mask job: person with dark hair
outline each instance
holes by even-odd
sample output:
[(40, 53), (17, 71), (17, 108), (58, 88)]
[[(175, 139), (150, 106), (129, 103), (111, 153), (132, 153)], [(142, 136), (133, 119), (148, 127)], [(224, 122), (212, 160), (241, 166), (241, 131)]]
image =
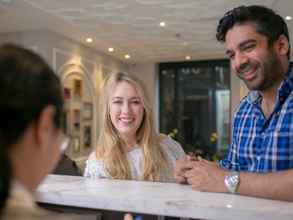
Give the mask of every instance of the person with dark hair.
[(216, 36), (219, 42), (225, 42), (226, 53), (230, 60), (231, 66), (237, 75), (246, 85), (250, 92), (242, 99), (234, 116), (232, 140), (227, 156), (218, 164), (198, 158), (187, 156), (178, 160), (175, 173), (176, 180), (180, 183), (188, 183), (192, 185), (193, 189), (203, 191), (239, 193), (239, 194), (273, 199), (293, 201), (293, 191), (291, 190), (293, 182), (293, 70), (289, 63), (290, 51), (288, 28), (283, 18), (272, 10), (262, 6), (254, 5), (252, 6), (241, 6), (233, 9), (225, 14), (219, 22)]
[(40, 56), (31, 51), (15, 45), (9, 44), (4, 44), (0, 48), (0, 137), (0, 219), (58, 219), (63, 217), (37, 207), (34, 201), (32, 194), (38, 185), (44, 178), (54, 167), (60, 156), (61, 148), (64, 148), (66, 140), (61, 128), (61, 116), (63, 109), (63, 99), (61, 83), (56, 75)]

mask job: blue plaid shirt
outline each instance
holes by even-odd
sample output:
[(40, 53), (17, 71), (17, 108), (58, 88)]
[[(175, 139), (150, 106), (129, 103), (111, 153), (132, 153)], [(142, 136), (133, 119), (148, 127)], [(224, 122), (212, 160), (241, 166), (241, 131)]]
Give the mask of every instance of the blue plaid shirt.
[(257, 91), (250, 91), (246, 97), (241, 102), (234, 116), (232, 140), (228, 154), (220, 163), (221, 166), (230, 170), (256, 172), (268, 172), (288, 169), (293, 167), (293, 68), (290, 68), (290, 71), (279, 87), (275, 106), (273, 111), (269, 118), (266, 119), (263, 114), (261, 108), (261, 97)]

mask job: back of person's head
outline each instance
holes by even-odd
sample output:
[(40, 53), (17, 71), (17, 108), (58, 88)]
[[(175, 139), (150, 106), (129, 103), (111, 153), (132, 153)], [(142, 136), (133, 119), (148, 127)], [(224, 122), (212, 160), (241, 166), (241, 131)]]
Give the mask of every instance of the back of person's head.
[[(255, 5), (250, 6), (240, 6), (233, 9), (225, 13), (223, 17), (220, 20), (218, 24), (216, 37), (219, 42), (225, 42), (227, 32), (235, 26), (233, 25), (239, 25), (250, 22), (254, 24), (257, 32), (267, 37), (270, 47), (282, 34), (287, 38), (289, 43), (290, 43), (288, 28), (286, 23), (282, 17), (274, 12), (273, 10), (263, 6)], [(288, 59), (290, 56), (290, 46), (287, 55)]]
[(9, 155), (10, 147), (20, 139), (29, 125), (39, 119), (40, 114), (44, 108), (50, 105), (55, 108), (55, 113), (53, 123), (56, 128), (60, 128), (61, 124), (61, 118), (63, 107), (63, 102), (61, 85), (59, 80), (52, 70), (40, 56), (29, 50), (16, 45), (8, 44), (0, 46), (0, 123), (0, 194), (1, 192), (0, 210), (4, 207), (6, 201), (9, 194), (10, 185), (10, 181), (13, 175), (10, 162)]
[(144, 153), (144, 157), (142, 162), (143, 166), (143, 172), (141, 178), (143, 180), (159, 180), (163, 176), (165, 171), (169, 169), (167, 160), (163, 152), (159, 146), (158, 148), (158, 135), (155, 130), (153, 108), (149, 100), (146, 89), (141, 81), (133, 75), (126, 73), (119, 72), (109, 75), (105, 80), (101, 91), (100, 104), (101, 109), (100, 114), (100, 133), (98, 141), (97, 154), (98, 157), (106, 155), (105, 164), (106, 162), (106, 168), (111, 177), (118, 179), (132, 179), (125, 150), (123, 147), (124, 143), (111, 121), (109, 109), (109, 105), (111, 97), (117, 85), (122, 82), (126, 82), (133, 86), (137, 92), (143, 104), (144, 110), (143, 119), (139, 128), (136, 133), (137, 141)]

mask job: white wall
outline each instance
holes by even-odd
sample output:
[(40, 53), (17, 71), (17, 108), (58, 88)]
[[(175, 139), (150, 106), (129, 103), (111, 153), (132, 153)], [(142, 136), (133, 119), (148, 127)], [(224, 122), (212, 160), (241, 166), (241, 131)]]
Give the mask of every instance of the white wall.
[[(93, 104), (94, 108), (93, 115), (93, 137), (94, 143), (92, 147), (95, 147), (99, 130), (98, 127), (98, 107), (99, 91), (103, 79), (106, 74), (113, 72), (121, 71), (128, 72), (129, 68), (128, 65), (106, 54), (100, 53), (62, 36), (48, 31), (27, 31), (25, 32), (9, 33), (0, 35), (0, 44), (5, 43), (14, 43), (33, 50), (40, 54), (56, 72), (63, 81), (65, 79), (67, 74), (78, 73), (84, 80), (84, 85), (88, 88), (86, 96), (90, 96), (93, 97)], [(83, 152), (78, 156), (82, 156)]]
[(128, 65), (108, 55), (91, 49), (69, 39), (55, 33), (47, 31), (26, 31), (24, 32), (8, 33), (4, 34), (0, 34), (0, 43), (15, 43), (21, 45), (25, 47), (34, 49), (44, 57), (49, 64), (53, 65), (53, 58), (52, 54), (53, 52), (53, 48), (57, 48), (73, 56), (77, 55), (87, 60), (90, 60), (104, 67), (112, 69), (114, 71), (128, 71)]

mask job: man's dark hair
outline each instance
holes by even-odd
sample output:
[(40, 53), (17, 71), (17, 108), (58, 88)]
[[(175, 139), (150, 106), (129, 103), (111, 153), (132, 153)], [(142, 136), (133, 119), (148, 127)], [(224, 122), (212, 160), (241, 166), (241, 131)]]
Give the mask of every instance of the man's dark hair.
[(223, 17), (220, 20), (217, 28), (217, 32), (216, 37), (219, 42), (225, 42), (227, 33), (234, 25), (238, 24), (242, 24), (247, 22), (251, 22), (255, 24), (256, 30), (259, 33), (267, 37), (268, 41), (268, 45), (270, 46), (282, 35), (286, 36), (288, 40), (289, 44), (289, 49), (287, 54), (288, 60), (290, 56), (290, 42), (287, 24), (282, 17), (274, 12), (273, 10), (263, 6), (255, 5), (250, 6), (241, 6), (233, 9), (225, 13)]

